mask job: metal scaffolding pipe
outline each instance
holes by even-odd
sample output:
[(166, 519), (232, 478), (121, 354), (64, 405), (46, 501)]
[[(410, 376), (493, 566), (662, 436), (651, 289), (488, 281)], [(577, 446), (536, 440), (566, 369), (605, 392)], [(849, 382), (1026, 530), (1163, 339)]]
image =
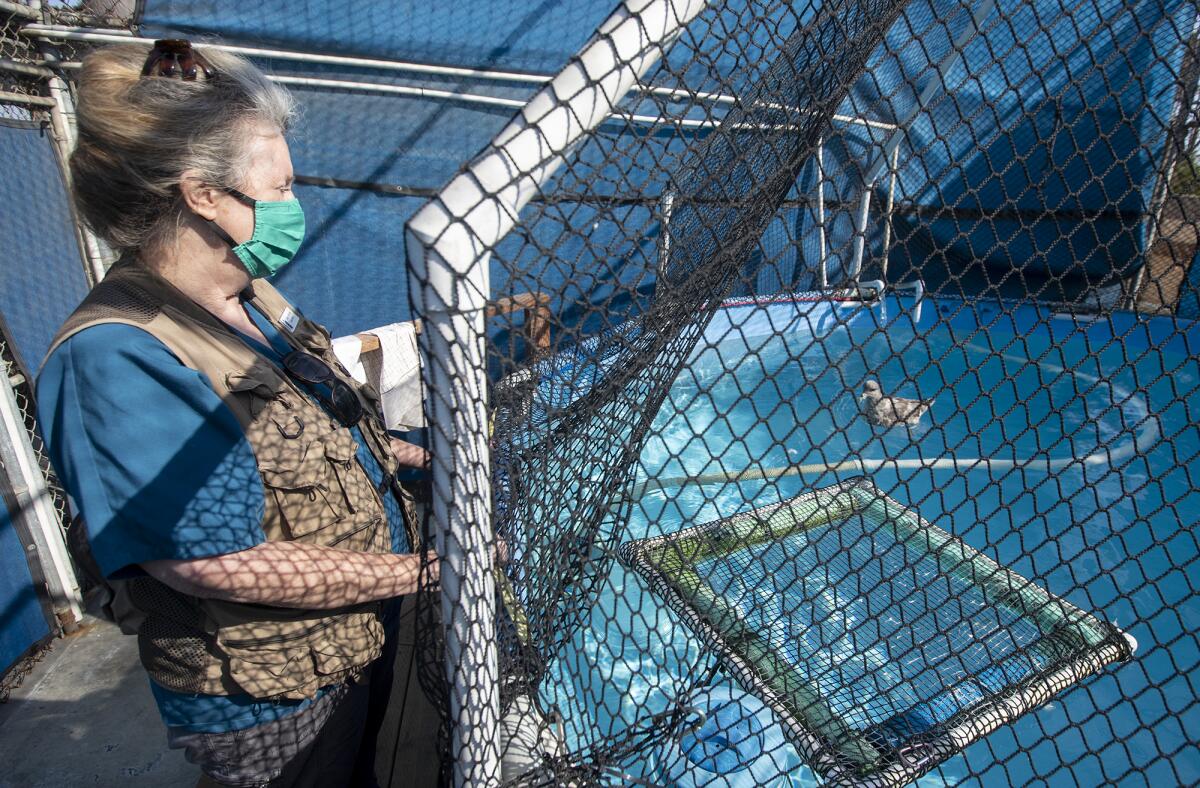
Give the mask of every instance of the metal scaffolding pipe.
[[(553, 78), (549, 75), (489, 69), (475, 69), (386, 59), (317, 54), (278, 49), (213, 43), (204, 43), (209, 47), (248, 57), (363, 68), (536, 85), (546, 84)], [(403, 86), (381, 86), (376, 83), (297, 77), (275, 77), (283, 84), (335, 87), (347, 89), (371, 89), (377, 92), (443, 98), (513, 107), (524, 106), (526, 101)], [(134, 36), (125, 32), (95, 28), (34, 24), (23, 27), (21, 33), (35, 38), (100, 43), (152, 43), (154, 39)], [(738, 99), (729, 95), (650, 85), (636, 85), (635, 90), (672, 99), (692, 99), (722, 104), (734, 104)], [(835, 121), (855, 125), (888, 130), (897, 129), (893, 123), (843, 115), (833, 115)], [(690, 127), (710, 127), (718, 124), (713, 120), (681, 120), (674, 121)], [(664, 122), (653, 116), (628, 116), (635, 122)], [(420, 94), (405, 91), (422, 90)]]
[(38, 78), (47, 78), (53, 75), (53, 72), (43, 66), (15, 61), (8, 58), (0, 58), (0, 70), (21, 74)]
[(0, 15), (6, 14), (14, 16), (19, 16), (27, 19), (38, 20), (42, 18), (39, 10), (33, 7), (7, 0), (0, 0)]
[(50, 108), (55, 106), (54, 100), (50, 98), (16, 93), (7, 91), (0, 91), (0, 103), (15, 103), (28, 105), (45, 108)]

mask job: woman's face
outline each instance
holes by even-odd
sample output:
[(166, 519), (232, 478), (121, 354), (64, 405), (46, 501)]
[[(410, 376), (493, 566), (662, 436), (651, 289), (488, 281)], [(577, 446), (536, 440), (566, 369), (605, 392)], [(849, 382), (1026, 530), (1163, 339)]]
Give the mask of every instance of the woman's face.
[[(270, 202), (292, 199), (293, 171), (287, 141), (276, 130), (264, 127), (250, 137), (248, 153), (249, 165), (244, 181), (238, 188), (249, 197), (265, 202)], [(254, 210), (230, 195), (224, 195), (218, 206), (217, 224), (221, 227), (239, 244), (252, 238), (254, 227)]]

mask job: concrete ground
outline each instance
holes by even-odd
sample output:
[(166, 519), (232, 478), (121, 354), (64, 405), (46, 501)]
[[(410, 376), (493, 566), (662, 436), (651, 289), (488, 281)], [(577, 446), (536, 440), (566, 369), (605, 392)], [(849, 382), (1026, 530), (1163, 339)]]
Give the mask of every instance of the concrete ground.
[(54, 642), (49, 653), (12, 693), (9, 702), (0, 706), (0, 788), (40, 788), (80, 786), (195, 786), (200, 770), (185, 761), (181, 752), (166, 748), (166, 735), (150, 691), (147, 678), (138, 661), (136, 639), (122, 635), (113, 624), (89, 618), (79, 632)]

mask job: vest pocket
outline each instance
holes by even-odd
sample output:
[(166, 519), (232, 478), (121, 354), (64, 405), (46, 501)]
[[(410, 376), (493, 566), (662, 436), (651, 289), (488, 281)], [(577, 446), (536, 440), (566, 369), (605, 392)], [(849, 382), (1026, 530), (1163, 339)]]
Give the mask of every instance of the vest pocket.
[[(349, 430), (339, 427), (315, 402), (293, 388), (290, 382), (269, 370), (255, 368), (226, 375), (226, 384), (252, 416), (246, 434), (253, 447), (268, 500), (263, 526), (268, 538), (297, 539), (321, 545), (346, 539), (346, 534), (372, 518), (382, 516), (377, 493), (356, 459), (357, 446)], [(362, 537), (343, 546), (361, 550)]]
[(267, 494), (273, 499), (285, 538), (297, 539), (311, 535), (342, 522), (344, 518), (335, 496), (340, 498), (340, 493), (332, 488), (337, 485), (323, 456), (319, 456), (319, 447), (309, 446), (309, 453), (318, 454), (314, 461), (303, 457), (288, 458), (284, 457), (276, 458), (270, 466), (260, 461), (260, 473)]
[(305, 698), (314, 696), (319, 688), (345, 680), (377, 658), (381, 652), (384, 632), (375, 612), (333, 613), (323, 618), (286, 621), (256, 621), (220, 627), (217, 633), (218, 644), (228, 659), (230, 677), (238, 687), (255, 697)]

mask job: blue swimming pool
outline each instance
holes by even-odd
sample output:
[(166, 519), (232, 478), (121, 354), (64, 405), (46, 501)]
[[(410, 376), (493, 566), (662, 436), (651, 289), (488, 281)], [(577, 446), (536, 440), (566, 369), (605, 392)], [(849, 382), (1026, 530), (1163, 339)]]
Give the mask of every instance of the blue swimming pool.
[[(1056, 697), (1050, 704), (979, 741), (922, 780), (921, 785), (958, 784), (968, 778), (1012, 784), (1174, 784), (1200, 781), (1200, 713), (1187, 677), (1200, 663), (1197, 541), (1192, 531), (1200, 512), (1200, 329), (1165, 318), (1141, 319), (1121, 314), (1095, 319), (1059, 315), (1033, 307), (939, 299), (890, 299), (873, 306), (798, 299), (728, 305), (717, 314), (663, 408), (639, 462), (638, 498), (624, 540), (665, 534), (865, 473), (885, 492), (1011, 569), (1134, 636), (1140, 645), (1134, 659)], [(586, 625), (550, 667), (542, 698), (563, 711), (569, 744), (578, 745), (635, 728), (695, 687), (712, 665), (712, 657), (640, 579), (615, 562)], [(872, 429), (860, 416), (856, 395), (869, 377), (899, 394), (935, 399), (930, 415), (914, 429)], [(762, 784), (763, 774), (787, 769), (777, 785), (816, 784), (789, 746), (779, 746), (768, 767), (742, 772), (732, 784)], [(626, 773), (658, 782), (692, 783), (666, 753), (625, 765)], [(750, 469), (766, 470), (768, 478), (734, 483), (723, 477)]]

